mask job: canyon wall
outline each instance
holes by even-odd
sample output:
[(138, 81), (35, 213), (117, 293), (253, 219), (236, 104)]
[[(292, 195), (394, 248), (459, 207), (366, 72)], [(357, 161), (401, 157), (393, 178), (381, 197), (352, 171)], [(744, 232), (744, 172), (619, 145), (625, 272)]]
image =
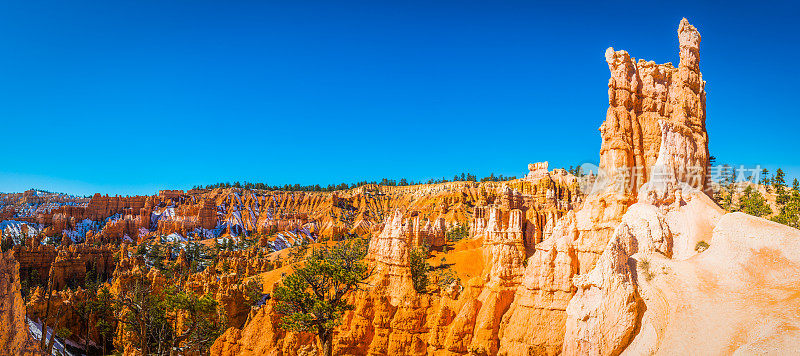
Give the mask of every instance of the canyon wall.
[[(547, 223), (566, 213), (580, 198), (576, 178), (561, 171), (542, 173), (536, 177), (499, 183), (490, 182), (449, 184), (431, 191), (426, 188), (413, 192), (414, 201), (396, 208), (378, 225), (380, 231), (370, 239), (366, 258), (374, 273), (365, 284), (369, 287), (354, 294), (348, 299), (356, 308), (346, 313), (334, 336), (334, 354), (367, 354), (440, 355), (463, 354), (470, 352), (496, 354), (500, 346), (501, 318), (511, 303), (520, 280), (528, 253), (554, 223)], [(441, 281), (434, 275), (426, 291), (414, 290), (410, 265), (411, 250), (418, 246), (428, 246), (433, 250), (454, 244), (447, 239), (448, 218), (473, 215), (466, 223), (456, 219), (455, 224), (469, 225), (469, 234), (459, 243), (470, 247), (463, 252), (482, 260), (483, 271), (465, 280)], [(313, 335), (290, 333), (275, 328), (276, 319), (269, 306), (254, 312), (249, 323), (242, 328), (230, 328), (215, 344), (211, 353), (225, 355), (276, 352), (292, 355), (315, 347)], [(336, 203), (345, 206), (354, 202), (338, 195)], [(477, 204), (470, 213), (467, 209), (471, 204)]]
[[(699, 31), (684, 18), (678, 26), (679, 66), (634, 59), (625, 51), (607, 50), (609, 107), (601, 127), (600, 171), (583, 179), (593, 182), (588, 196), (580, 192), (581, 180), (562, 169), (549, 170), (548, 162), (531, 163), (526, 177), (502, 182), (458, 182), (394, 187), (370, 185), (333, 192), (250, 191), (236, 188), (161, 192), (156, 196), (123, 198), (95, 196), (83, 206), (66, 206), (37, 213), (41, 223), (59, 231), (73, 229), (89, 220), (112, 218), (99, 230), (86, 232), (86, 243), (45, 246), (37, 239), (2, 256), (0, 264), (13, 277), (0, 286), (0, 311), (10, 325), (24, 325), (24, 308), (20, 308), (19, 279), (34, 274), (51, 276), (56, 304), (82, 298), (80, 290), (66, 288), (72, 279), (82, 279), (90, 268), (114, 276), (111, 291), (118, 296), (139, 279), (161, 289), (167, 282), (164, 275), (146, 265), (145, 257), (121, 253), (115, 264), (114, 249), (102, 243), (132, 237), (131, 243), (148, 243), (152, 237), (175, 234), (219, 246), (219, 239), (254, 238), (256, 247), (218, 251), (212, 267), (185, 277), (185, 289), (213, 296), (230, 326), (213, 344), (211, 355), (314, 355), (319, 353), (314, 334), (283, 331), (270, 298), (252, 306), (246, 301), (245, 278), (265, 278), (264, 292), (269, 292), (303, 255), (295, 246), (353, 235), (369, 238), (365, 260), (372, 272), (363, 287), (346, 297), (353, 309), (345, 312), (333, 334), (334, 355), (596, 355), (701, 353), (705, 354), (758, 353), (800, 349), (800, 319), (795, 312), (800, 303), (798, 231), (740, 213), (726, 214), (707, 196), (709, 151), (706, 129), (705, 83), (699, 70)], [(429, 286), (415, 286), (411, 257), (417, 248), (429, 248)], [(0, 333), (0, 343), (22, 351), (29, 342), (24, 333)], [(27, 308), (31, 316), (42, 314), (42, 290), (36, 289)], [(131, 337), (119, 329), (114, 344), (131, 349)], [(181, 271), (188, 269), (187, 252), (181, 251), (172, 266)], [(49, 322), (74, 328), (70, 315)], [(13, 199), (38, 201), (33, 193)]]

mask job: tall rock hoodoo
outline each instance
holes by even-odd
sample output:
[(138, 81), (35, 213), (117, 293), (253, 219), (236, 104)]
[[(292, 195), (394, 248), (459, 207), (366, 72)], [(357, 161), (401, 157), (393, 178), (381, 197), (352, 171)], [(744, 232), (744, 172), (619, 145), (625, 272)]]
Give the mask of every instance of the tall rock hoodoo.
[(14, 251), (10, 250), (0, 253), (0, 273), (4, 276), (0, 280), (0, 320), (3, 326), (0, 332), (0, 349), (4, 354), (15, 355), (38, 355), (43, 354), (36, 345), (28, 329), (25, 303), (21, 294), (21, 286), (19, 274), (19, 264), (15, 258)]
[[(797, 293), (796, 277), (776, 277), (794, 275), (800, 266), (800, 258), (793, 252), (800, 243), (800, 233), (794, 229), (740, 213), (725, 214), (705, 193), (708, 157), (707, 136), (705, 130), (705, 92), (698, 61), (700, 34), (684, 18), (679, 25), (680, 63), (678, 68), (641, 61), (633, 65), (626, 53), (609, 50), (607, 56), (612, 73), (630, 75), (618, 82), (613, 74), (610, 96), (615, 107), (602, 127), (605, 146), (607, 132), (617, 130), (627, 119), (625, 112), (631, 102), (626, 96), (625, 83), (637, 84), (641, 91), (633, 102), (644, 145), (639, 148), (633, 140), (633, 155), (627, 154), (626, 142), (617, 141), (603, 162), (619, 167), (633, 163), (641, 170), (623, 192), (634, 203), (627, 207), (598, 260), (590, 269), (579, 268), (581, 274), (572, 279), (577, 290), (566, 307), (566, 326), (562, 352), (566, 355), (615, 355), (624, 352), (635, 354), (685, 354), (767, 353), (779, 350), (795, 350), (800, 346), (797, 317), (788, 317), (777, 310), (798, 303), (798, 298), (785, 293)], [(707, 250), (693, 247), (701, 241), (711, 244)], [(609, 175), (615, 180), (622, 178), (617, 171)], [(763, 310), (752, 314), (747, 310)]]
[(600, 128), (602, 139), (600, 168), (606, 175), (606, 184), (622, 187), (627, 196), (635, 197), (638, 190), (649, 178), (658, 157), (664, 132), (669, 132), (671, 136), (667, 140), (671, 154), (666, 158), (678, 179), (702, 190), (706, 182), (706, 169), (708, 162), (708, 138), (705, 127), (706, 107), (705, 83), (699, 70), (699, 50), (700, 36), (696, 28), (683, 19), (678, 28), (680, 63), (676, 69), (671, 63), (659, 64), (641, 59), (635, 61), (625, 50), (619, 51), (609, 48), (605, 55), (611, 74), (609, 81), (609, 107), (605, 121)]
[[(536, 252), (529, 262), (521, 285), (505, 319), (501, 352), (512, 354), (538, 353), (555, 354), (562, 352), (584, 351), (567, 348), (571, 342), (563, 339), (570, 300), (574, 294), (585, 287), (585, 278), (576, 280), (577, 287), (571, 281), (576, 275), (590, 273), (601, 255), (609, 254), (608, 245), (629, 207), (639, 199), (639, 190), (649, 182), (656, 165), (660, 173), (655, 179), (681, 182), (685, 187), (701, 190), (705, 188), (708, 159), (707, 134), (705, 128), (705, 84), (699, 71), (699, 32), (683, 18), (679, 26), (680, 63), (677, 69), (671, 63), (661, 64), (643, 60), (636, 61), (625, 51), (607, 50), (605, 55), (611, 75), (609, 82), (609, 107), (606, 118), (601, 127), (600, 175), (580, 210), (559, 220), (551, 236), (536, 247)], [(624, 264), (608, 262), (601, 264), (607, 268), (624, 268)]]

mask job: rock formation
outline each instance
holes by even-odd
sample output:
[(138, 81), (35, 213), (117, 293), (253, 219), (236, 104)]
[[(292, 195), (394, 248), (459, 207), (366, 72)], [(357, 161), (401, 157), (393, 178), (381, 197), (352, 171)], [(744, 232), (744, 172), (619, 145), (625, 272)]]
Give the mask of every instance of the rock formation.
[[(305, 249), (348, 236), (370, 238), (365, 259), (373, 273), (362, 288), (346, 296), (353, 309), (346, 312), (333, 332), (334, 355), (532, 355), (707, 354), (791, 352), (800, 348), (800, 320), (796, 315), (800, 292), (800, 231), (740, 213), (726, 214), (707, 195), (708, 138), (705, 126), (705, 83), (699, 70), (699, 32), (684, 19), (678, 25), (679, 66), (632, 59), (628, 53), (609, 48), (604, 55), (610, 71), (608, 112), (601, 126), (600, 171), (585, 180), (593, 183), (589, 195), (581, 191), (582, 181), (563, 169), (549, 170), (548, 162), (530, 163), (526, 177), (499, 182), (454, 182), (408, 186), (367, 185), (330, 192), (273, 191), (235, 188), (164, 190), (153, 196), (77, 198), (34, 191), (0, 195), (0, 217), (26, 233), (0, 259), (0, 268), (9, 278), (0, 282), (0, 314), (12, 329), (0, 331), (0, 345), (14, 354), (31, 352), (20, 286), (45, 276), (48, 293), (41, 286), (26, 291), (28, 316), (79, 334), (83, 332), (73, 311), (48, 313), (48, 306), (61, 310), (92, 296), (81, 285), (87, 275), (95, 272), (117, 298), (141, 283), (158, 293), (171, 283), (196, 296), (209, 295), (219, 304), (214, 321), (226, 320), (229, 328), (212, 344), (211, 355), (317, 355), (319, 351), (314, 334), (282, 331), (273, 301), (264, 295), (256, 304), (250, 282), (260, 280), (265, 294), (304, 257)], [(428, 288), (415, 290), (411, 256), (415, 248), (430, 248)], [(133, 335), (118, 327), (112, 341), (129, 356), (137, 353)], [(163, 242), (166, 269), (156, 267), (151, 247)], [(89, 340), (98, 341), (97, 331), (86, 326)], [(205, 261), (199, 255), (199, 249), (214, 251)], [(180, 330), (185, 320), (175, 321)]]
[[(525, 272), (525, 278), (508, 315), (501, 351), (513, 354), (530, 352), (556, 354), (562, 351), (582, 353), (594, 350), (571, 349), (575, 340), (563, 342), (565, 319), (571, 295), (580, 289), (581, 294), (591, 295), (592, 275), (570, 282), (575, 275), (590, 273), (601, 254), (612, 260), (620, 256), (609, 251), (609, 244), (629, 206), (637, 201), (639, 190), (652, 178), (658, 180), (673, 179), (695, 189), (704, 190), (708, 160), (707, 135), (705, 129), (705, 93), (698, 60), (699, 32), (684, 19), (678, 28), (681, 60), (678, 69), (669, 64), (658, 65), (644, 60), (635, 61), (624, 51), (606, 50), (606, 57), (611, 75), (609, 82), (609, 108), (605, 122), (601, 126), (600, 175), (592, 191), (575, 215), (559, 220), (549, 241), (539, 245)], [(629, 290), (624, 263), (604, 260), (601, 269), (620, 269), (620, 289)], [(601, 354), (612, 353), (618, 349), (605, 349)], [(652, 169), (661, 166), (659, 173), (654, 175)]]
[(0, 336), (0, 348), (4, 354), (15, 355), (35, 355), (44, 354), (39, 351), (28, 330), (25, 305), (20, 290), (19, 265), (15, 258), (13, 250), (0, 253), (0, 273), (3, 277), (0, 281), (0, 320), (3, 326)]
[[(666, 95), (667, 117), (659, 116), (657, 129), (643, 130), (644, 142), (655, 141), (655, 133), (659, 134), (658, 145), (644, 146), (645, 174), (637, 177), (626, 193), (637, 202), (628, 208), (593, 269), (573, 278), (577, 291), (567, 306), (566, 331), (562, 352), (567, 355), (580, 354), (613, 355), (625, 352), (634, 354), (715, 353), (762, 353), (768, 351), (796, 349), (800, 344), (796, 318), (786, 318), (774, 310), (777, 293), (781, 295), (779, 308), (796, 304), (798, 299), (790, 296), (793, 283), (782, 277), (773, 278), (784, 271), (797, 269), (798, 257), (789, 253), (800, 240), (800, 231), (739, 213), (725, 214), (703, 193), (708, 153), (705, 129), (705, 101), (704, 84), (698, 70), (698, 48), (700, 37), (696, 29), (683, 19), (678, 29), (681, 61), (678, 68), (656, 66), (641, 61), (633, 67), (635, 73), (645, 69), (664, 72), (655, 77), (669, 79)], [(688, 247), (699, 241), (710, 241), (710, 249), (693, 251)], [(609, 51), (606, 57), (627, 60), (627, 54)], [(768, 270), (767, 277), (746, 267), (757, 265)], [(754, 309), (768, 311), (757, 316), (747, 311), (755, 305), (763, 305)], [(650, 76), (640, 74), (647, 89), (650, 84)], [(607, 162), (620, 162), (618, 151)], [(643, 159), (634, 155), (633, 162)]]
[[(450, 298), (446, 290), (435, 299), (414, 294), (409, 286), (408, 249), (414, 242), (399, 213), (388, 220), (381, 234), (371, 242), (370, 255), (383, 279), (367, 298), (360, 296), (356, 314), (343, 325), (338, 348), (353, 354), (427, 353), (432, 354), (613, 354), (621, 352), (634, 338), (639, 329), (640, 311), (644, 303), (637, 290), (637, 271), (629, 264), (629, 256), (644, 251), (673, 256), (674, 230), (667, 225), (670, 218), (686, 222), (686, 217), (663, 209), (687, 206), (706, 211), (704, 197), (690, 192), (704, 189), (708, 154), (705, 126), (705, 94), (697, 60), (699, 36), (693, 26), (682, 20), (679, 31), (681, 64), (676, 68), (644, 61), (634, 62), (625, 51), (608, 50), (606, 56), (612, 76), (609, 82), (609, 111), (601, 129), (600, 175), (591, 194), (584, 198), (577, 193), (578, 180), (564, 172), (547, 172), (547, 162), (531, 164), (526, 178), (495, 187), (482, 186), (470, 222), (470, 236), (482, 241), (484, 268), (482, 276), (470, 279), (459, 293)], [(646, 208), (636, 201), (659, 200), (659, 208)], [(701, 229), (709, 223), (693, 221), (691, 231)], [(648, 238), (634, 237), (646, 230)], [(406, 324), (396, 324), (399, 314)], [(690, 230), (681, 234), (689, 239)]]
[(667, 129), (670, 133), (666, 141), (670, 144), (671, 154), (666, 156), (678, 179), (702, 190), (706, 182), (706, 171), (708, 163), (708, 139), (705, 127), (705, 83), (699, 70), (699, 50), (700, 36), (698, 31), (684, 19), (679, 25), (678, 34), (680, 45), (680, 62), (677, 69), (671, 63), (659, 64), (641, 59), (636, 63), (626, 51), (619, 51), (609, 48), (605, 54), (611, 75), (609, 82), (609, 107), (605, 121), (600, 128), (602, 140), (600, 165), (601, 171), (606, 173), (606, 185), (618, 185), (625, 194), (635, 197), (639, 187), (647, 181), (661, 149), (662, 136)]
[(529, 180), (536, 181), (549, 173), (548, 168), (550, 162), (544, 161), (546, 162), (538, 162), (529, 164), (528, 167), (529, 171), (525, 178)]

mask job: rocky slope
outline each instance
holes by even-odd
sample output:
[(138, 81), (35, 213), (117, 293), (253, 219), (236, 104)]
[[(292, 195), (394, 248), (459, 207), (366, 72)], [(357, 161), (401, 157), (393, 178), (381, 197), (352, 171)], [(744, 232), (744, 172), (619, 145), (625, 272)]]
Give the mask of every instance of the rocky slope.
[[(481, 185), (478, 195), (485, 205), (475, 207), (469, 225), (470, 237), (458, 244), (455, 251), (436, 256), (451, 256), (476, 251), (472, 256), (482, 259), (487, 270), (472, 277), (463, 285), (458, 282), (434, 286), (430, 293), (419, 293), (414, 289), (409, 262), (411, 248), (425, 244), (435, 247), (435, 241), (444, 241), (435, 225), (444, 226), (444, 217), (432, 225), (420, 223), (420, 213), (413, 208), (397, 209), (385, 219), (380, 233), (371, 238), (366, 258), (372, 266), (374, 273), (366, 283), (371, 287), (350, 297), (356, 309), (346, 314), (335, 338), (335, 353), (340, 354), (462, 354), (472, 351), (496, 353), (499, 345), (500, 318), (510, 304), (522, 273), (524, 260), (542, 237), (550, 235), (554, 220), (566, 213), (581, 197), (574, 189), (578, 180), (559, 170), (499, 185)], [(275, 328), (276, 317), (268, 306), (254, 312), (250, 321), (243, 329), (229, 329), (215, 344), (211, 354), (261, 354), (265, 352), (282, 352), (295, 355), (300, 350), (314, 350), (316, 346), (312, 335), (287, 333)]]

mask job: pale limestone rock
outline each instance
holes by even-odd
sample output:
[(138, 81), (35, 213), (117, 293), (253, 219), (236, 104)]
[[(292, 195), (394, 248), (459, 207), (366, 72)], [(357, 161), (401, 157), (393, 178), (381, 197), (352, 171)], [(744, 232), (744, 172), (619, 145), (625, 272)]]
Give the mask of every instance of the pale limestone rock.
[(662, 258), (652, 255), (649, 268), (657, 274), (651, 281), (644, 280), (639, 272), (638, 291), (646, 305), (641, 320), (641, 329), (625, 351), (626, 355), (650, 354), (659, 355), (684, 354), (790, 354), (800, 350), (800, 319), (794, 311), (800, 306), (798, 295), (800, 260), (800, 231), (762, 219), (740, 213), (732, 213), (721, 216), (712, 232), (707, 232), (701, 237), (711, 244), (708, 249), (692, 258), (680, 260)]
[(567, 307), (566, 329), (563, 351), (564, 355), (610, 355), (619, 354), (628, 344), (636, 328), (642, 302), (636, 292), (635, 282), (626, 248), (619, 240), (613, 240), (601, 257), (594, 269), (588, 274), (576, 276), (573, 283), (577, 286), (577, 291)]
[(530, 180), (535, 181), (549, 174), (548, 168), (549, 164), (547, 161), (542, 162), (530, 163), (528, 166), (529, 171), (527, 175), (526, 174), (526, 179)]

